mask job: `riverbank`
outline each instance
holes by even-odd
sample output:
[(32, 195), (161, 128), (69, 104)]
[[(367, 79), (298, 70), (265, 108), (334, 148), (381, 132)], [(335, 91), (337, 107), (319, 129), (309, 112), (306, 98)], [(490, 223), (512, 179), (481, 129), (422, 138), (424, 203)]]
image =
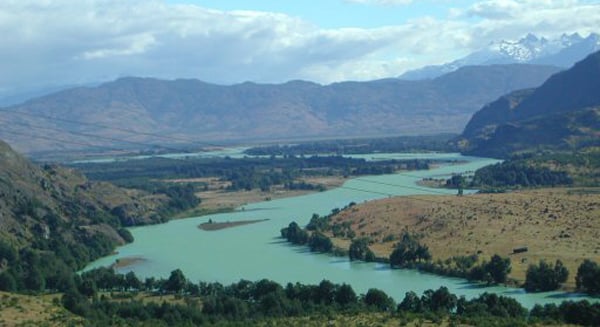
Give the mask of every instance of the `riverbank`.
[[(600, 247), (597, 241), (600, 237), (600, 203), (597, 196), (598, 189), (564, 189), (531, 190), (502, 194), (478, 194), (466, 196), (422, 196), (400, 197), (373, 201), (358, 205), (334, 217), (332, 223), (348, 223), (358, 237), (366, 236), (374, 240), (371, 248), (378, 257), (389, 257), (399, 236), (406, 231), (420, 237), (420, 242), (428, 246), (434, 261), (475, 254), (486, 260), (495, 254), (511, 258), (512, 270), (509, 277), (520, 283), (524, 282), (527, 267), (542, 260), (552, 263), (560, 259), (571, 273), (565, 286), (566, 290), (574, 290), (577, 268), (585, 258), (600, 262)], [(348, 249), (350, 241), (346, 239), (333, 238), (334, 245)], [(525, 252), (513, 253), (515, 249), (527, 247)]]
[[(245, 205), (253, 203), (300, 196), (319, 192), (319, 190), (290, 190), (286, 189), (281, 185), (274, 186), (270, 191), (263, 191), (256, 189), (250, 190), (228, 191), (227, 188), (231, 183), (218, 179), (220, 178), (207, 178), (185, 179), (169, 180), (169, 182), (184, 183), (206, 183), (206, 189), (196, 193), (196, 196), (201, 199), (201, 203), (197, 207), (179, 214), (175, 216), (175, 219), (202, 216), (213, 214), (231, 212)], [(319, 177), (304, 178), (298, 181), (314, 185), (319, 185), (326, 189), (336, 188), (342, 186), (347, 179), (341, 176), (325, 176)]]

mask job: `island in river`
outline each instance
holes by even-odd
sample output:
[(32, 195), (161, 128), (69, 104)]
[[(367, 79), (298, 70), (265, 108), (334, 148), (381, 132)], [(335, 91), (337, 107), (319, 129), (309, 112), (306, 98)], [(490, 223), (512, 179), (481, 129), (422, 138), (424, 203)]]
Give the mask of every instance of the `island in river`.
[(201, 223), (198, 227), (205, 231), (215, 231), (224, 229), (229, 228), (251, 224), (257, 223), (270, 220), (268, 219), (259, 219), (255, 220), (236, 221), (230, 222), (231, 221), (223, 222), (215, 222), (211, 220), (207, 222)]

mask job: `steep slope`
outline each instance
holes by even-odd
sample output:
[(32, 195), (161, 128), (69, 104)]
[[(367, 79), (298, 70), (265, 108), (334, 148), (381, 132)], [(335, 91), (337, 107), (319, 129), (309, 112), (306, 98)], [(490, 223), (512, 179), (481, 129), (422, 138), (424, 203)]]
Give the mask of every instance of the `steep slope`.
[(111, 253), (116, 246), (134, 240), (124, 226), (161, 222), (159, 208), (169, 200), (164, 196), (156, 196), (137, 191), (121, 189), (107, 183), (90, 182), (82, 175), (70, 169), (48, 165), (39, 167), (12, 150), (6, 143), (0, 141), (0, 291), (40, 291), (49, 290), (66, 292), (76, 287), (76, 278), (73, 272), (81, 269), (92, 260)]
[(460, 141), (467, 153), (500, 157), (519, 151), (531, 149), (572, 149), (600, 145), (600, 52), (596, 52), (566, 71), (555, 74), (537, 89), (514, 92), (487, 105), (473, 116), (464, 131)]
[(126, 242), (117, 230), (121, 226), (159, 222), (161, 217), (156, 214), (157, 207), (165, 200), (141, 192), (121, 189), (107, 183), (90, 182), (82, 175), (74, 170), (52, 165), (41, 167), (33, 164), (10, 148), (6, 143), (0, 141), (0, 239), (13, 245), (18, 248), (44, 240), (60, 239), (69, 242), (83, 242), (100, 234), (118, 244)]
[(516, 41), (509, 41), (503, 40), (492, 43), (487, 47), (472, 53), (463, 58), (441, 65), (433, 65), (409, 71), (401, 75), (400, 79), (413, 80), (431, 79), (454, 71), (462, 67), (472, 65), (481, 65), (523, 63), (549, 65), (568, 68), (588, 55), (600, 49), (600, 34), (592, 33), (585, 38), (576, 33), (570, 35), (564, 34), (558, 39), (548, 39), (530, 34)]
[[(498, 96), (517, 89), (538, 86), (559, 68), (549, 66), (521, 65), (496, 65), (498, 66), (467, 67), (433, 80), (412, 82), (390, 79), (367, 82), (345, 82), (323, 86), (309, 82), (295, 81), (277, 85), (248, 83), (229, 86), (214, 85), (195, 80), (164, 81), (146, 78), (125, 78), (96, 87), (72, 89), (36, 99), (0, 112), (0, 121), (7, 127), (0, 130), (0, 135), (22, 151), (61, 150), (98, 146), (121, 147), (132, 145), (117, 140), (152, 143), (181, 143), (191, 139), (203, 142), (242, 139), (269, 139), (338, 136), (355, 136), (455, 132), (461, 129), (475, 110)], [(169, 135), (170, 139), (153, 137), (149, 133)], [(122, 129), (135, 130), (136, 134), (128, 133)], [(87, 136), (98, 135), (103, 138)]]

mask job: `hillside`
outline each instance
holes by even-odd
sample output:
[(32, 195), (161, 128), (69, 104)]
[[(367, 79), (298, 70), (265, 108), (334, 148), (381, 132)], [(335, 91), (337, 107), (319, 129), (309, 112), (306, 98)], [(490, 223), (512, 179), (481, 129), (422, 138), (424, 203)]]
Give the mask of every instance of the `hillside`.
[[(79, 227), (78, 232), (82, 232), (81, 237), (99, 232), (119, 242), (124, 243), (112, 227), (123, 225), (156, 223), (161, 219), (155, 212), (162, 199), (136, 191), (121, 189), (107, 183), (90, 182), (81, 174), (74, 170), (53, 165), (37, 166), (15, 152), (5, 143), (0, 141), (0, 215), (0, 238), (22, 245), (32, 242), (41, 237), (50, 239), (55, 232), (64, 239), (72, 239), (75, 231), (68, 226)], [(121, 212), (122, 222), (114, 213)]]
[(458, 142), (466, 153), (485, 156), (505, 157), (518, 151), (547, 149), (556, 150), (576, 150), (581, 148), (600, 145), (600, 52), (596, 52), (566, 71), (555, 74), (536, 89), (518, 91), (504, 96), (484, 107), (471, 118)]
[(69, 290), (74, 282), (72, 272), (80, 269), (92, 260), (112, 252), (116, 246), (132, 241), (132, 236), (123, 226), (157, 223), (163, 220), (159, 213), (168, 203), (169, 198), (164, 195), (154, 195), (139, 191), (122, 189), (107, 183), (91, 182), (74, 170), (52, 165), (37, 166), (14, 151), (5, 143), (0, 141), (0, 290), (8, 291), (23, 290), (41, 291), (46, 290)]
[[(429, 196), (397, 197), (369, 202), (344, 211), (333, 218), (333, 223), (342, 225), (347, 222), (358, 237), (369, 237), (373, 242), (371, 248), (378, 256), (389, 257), (399, 237), (405, 231), (420, 237), (420, 242), (428, 246), (434, 261), (448, 259), (454, 256), (478, 255), (485, 260), (495, 254), (511, 258), (512, 270), (510, 277), (523, 282), (527, 266), (542, 259), (553, 263), (557, 258), (564, 262), (570, 272), (568, 286), (574, 288), (577, 268), (585, 258), (600, 261), (597, 239), (600, 235), (600, 220), (596, 219), (600, 213), (597, 189), (540, 189), (501, 194), (478, 194), (466, 196)], [(337, 238), (334, 243), (343, 248), (348, 248), (350, 240)], [(528, 252), (512, 254), (514, 248), (528, 246)]]
[[(460, 131), (473, 113), (485, 103), (514, 90), (537, 86), (560, 69), (552, 66), (520, 65), (505, 65), (464, 67), (455, 72), (427, 81), (406, 81), (390, 79), (367, 82), (343, 82), (325, 86), (303, 81), (294, 81), (279, 85), (246, 83), (229, 86), (214, 85), (195, 80), (180, 80), (168, 81), (146, 78), (124, 78), (95, 87), (71, 89), (28, 101), (0, 112), (0, 121), (5, 125), (0, 135), (22, 152), (69, 150), (99, 146), (123, 148), (140, 144), (123, 143), (118, 140), (156, 144), (203, 142), (219, 142), (229, 140), (306, 138), (313, 137), (421, 134)], [(169, 135), (165, 139), (154, 134)], [(135, 135), (124, 130), (135, 130)]]

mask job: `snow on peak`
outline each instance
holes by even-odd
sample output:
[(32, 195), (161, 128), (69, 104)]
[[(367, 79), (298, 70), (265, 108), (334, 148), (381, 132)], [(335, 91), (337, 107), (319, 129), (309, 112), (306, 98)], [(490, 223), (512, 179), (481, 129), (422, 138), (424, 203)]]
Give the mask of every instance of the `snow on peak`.
[(407, 79), (418, 79), (433, 78), (455, 70), (463, 66), (474, 65), (506, 64), (515, 63), (527, 63), (553, 65), (563, 67), (569, 67), (577, 61), (581, 60), (591, 53), (600, 50), (600, 34), (592, 33), (584, 38), (579, 33), (565, 34), (553, 39), (548, 39), (530, 33), (518, 40), (504, 40), (492, 42), (486, 47), (462, 58), (446, 64), (426, 67), (404, 73), (400, 78)]

